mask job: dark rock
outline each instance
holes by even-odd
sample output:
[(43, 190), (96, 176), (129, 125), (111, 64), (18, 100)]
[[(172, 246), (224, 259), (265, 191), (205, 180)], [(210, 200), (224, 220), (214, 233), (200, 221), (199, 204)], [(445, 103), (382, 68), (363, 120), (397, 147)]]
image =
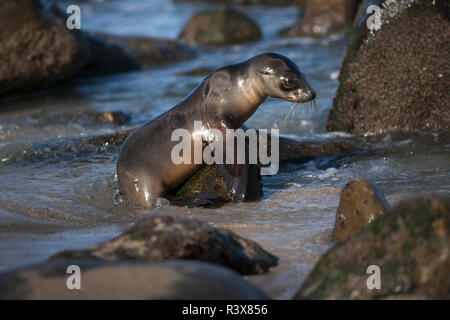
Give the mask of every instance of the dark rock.
[(165, 260), (181, 259), (196, 260), (215, 263), (229, 267), (243, 274), (257, 274), (267, 272), (269, 268), (277, 264), (277, 258), (267, 252), (255, 242), (241, 237), (226, 229), (218, 229), (194, 219), (182, 218), (176, 218), (164, 215), (144, 219), (115, 239), (82, 250), (64, 251), (55, 255), (50, 259), (95, 260), (133, 260), (149, 262), (157, 262)]
[(375, 218), (385, 213), (389, 210), (389, 205), (379, 190), (373, 184), (366, 180), (361, 178), (354, 178), (347, 183), (341, 192), (339, 205), (337, 209), (336, 218), (333, 234), (334, 240), (341, 241), (345, 240), (354, 234), (363, 227), (373, 222)]
[(391, 7), (384, 8), (381, 15), (381, 30), (370, 32), (366, 24), (370, 14), (366, 13), (368, 6), (374, 4), (382, 8), (388, 1), (379, 0), (377, 1), (364, 1), (361, 5), (353, 29), (350, 41), (340, 75), (340, 83), (333, 107), (329, 116), (327, 127), (328, 131), (344, 131), (361, 135), (370, 133), (375, 134), (404, 131), (409, 132), (419, 129), (428, 130), (450, 130), (450, 105), (448, 81), (450, 74), (448, 59), (450, 37), (448, 1), (416, 0), (391, 3)]
[(104, 41), (94, 35), (85, 33), (84, 37), (88, 43), (88, 48), (90, 55), (90, 59), (87, 65), (76, 75), (85, 77), (92, 76), (98, 76), (107, 75), (138, 70), (141, 68), (139, 62), (125, 52), (120, 46), (110, 43)]
[(323, 36), (333, 33), (346, 31), (350, 27), (356, 12), (359, 0), (305, 0), (302, 8), (300, 20), (291, 27), (281, 31), (280, 35), (286, 37), (315, 36)]
[[(296, 295), (297, 299), (412, 299), (450, 299), (450, 279), (447, 274), (450, 269), (450, 198), (444, 198), (437, 196), (428, 196), (423, 198), (402, 203), (386, 214), (380, 216), (370, 225), (362, 229), (352, 237), (343, 242), (338, 243), (321, 258)], [(367, 268), (372, 265), (379, 266), (381, 273), (380, 289), (368, 289), (366, 283), (371, 274), (367, 274)]]
[[(199, 170), (192, 176), (178, 189), (174, 192), (175, 197), (171, 198), (171, 202), (175, 205), (193, 207), (201, 206), (208, 207), (214, 207), (228, 202), (232, 202), (233, 200), (227, 189), (226, 183), (216, 166), (212, 165), (207, 165)], [(249, 167), (247, 191), (245, 197), (245, 201), (251, 201), (260, 199), (262, 196), (262, 185), (259, 167), (256, 165), (250, 165)]]
[(165, 39), (161, 39), (149, 37), (145, 37), (117, 36), (99, 33), (96, 33), (96, 36), (108, 42), (118, 46), (129, 55), (137, 60), (142, 67), (147, 67), (155, 65), (188, 60), (194, 58), (196, 54), (193, 49), (183, 44), (176, 41)]
[[(58, 261), (7, 272), (0, 275), (0, 299), (31, 299), (35, 300), (48, 299), (90, 299), (94, 300), (103, 299), (183, 299), (196, 300), (223, 299), (230, 300), (253, 299), (270, 299), (267, 295), (249, 283), (243, 280), (241, 276), (230, 270), (213, 264), (190, 261), (173, 261), (149, 264), (116, 262), (116, 263), (84, 261)], [(67, 283), (70, 274), (66, 273), (69, 265), (76, 265), (80, 267), (81, 275), (81, 290), (68, 290)]]
[(82, 73), (95, 75), (134, 70), (139, 68), (138, 64), (116, 47), (103, 42), (79, 30), (69, 30), (66, 26), (67, 17), (57, 6), (46, 0), (0, 1), (0, 55), (2, 59), (0, 66), (0, 98), (15, 94), (21, 94), (47, 88)]
[[(199, 201), (203, 202), (203, 206), (213, 205), (216, 203), (224, 203), (232, 200), (230, 196), (225, 182), (217, 169), (215, 165), (208, 165), (199, 170), (184, 183), (179, 189), (174, 192), (175, 199), (173, 200), (174, 204), (192, 206)], [(190, 197), (195, 196), (194, 199)]]
[[(335, 142), (331, 141), (327, 142), (305, 141), (301, 142), (291, 139), (279, 137), (279, 162), (290, 161), (296, 161), (320, 157), (324, 157), (356, 151), (356, 147), (350, 144), (343, 142)], [(270, 147), (270, 139), (268, 144)]]
[(19, 0), (15, 1), (0, 1), (0, 55), (2, 59), (0, 66), (0, 97), (9, 94), (35, 90), (35, 89), (48, 87), (79, 72), (88, 62), (90, 58), (86, 42), (80, 32), (72, 32), (67, 29), (61, 11), (54, 5), (46, 1), (41, 2), (36, 0)]
[(257, 24), (246, 15), (229, 7), (210, 10), (197, 13), (190, 18), (179, 37), (188, 43), (210, 45), (223, 45), (236, 44), (251, 41), (255, 41), (261, 39), (261, 32)]

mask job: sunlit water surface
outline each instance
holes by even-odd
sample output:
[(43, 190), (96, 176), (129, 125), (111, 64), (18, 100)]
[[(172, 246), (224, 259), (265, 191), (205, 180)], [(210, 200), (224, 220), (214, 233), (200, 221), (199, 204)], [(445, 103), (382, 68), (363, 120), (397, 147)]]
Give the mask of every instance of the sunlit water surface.
[[(52, 254), (63, 249), (84, 247), (114, 237), (144, 215), (159, 213), (193, 217), (220, 227), (226, 227), (243, 236), (253, 239), (280, 258), (279, 265), (264, 275), (246, 277), (275, 298), (291, 298), (319, 257), (332, 245), (331, 234), (341, 188), (353, 177), (365, 177), (375, 182), (393, 205), (402, 199), (432, 192), (450, 195), (450, 137), (442, 134), (419, 134), (412, 136), (392, 136), (359, 138), (337, 133), (326, 133), (325, 124), (338, 83), (337, 78), (348, 39), (342, 35), (319, 39), (276, 39), (278, 30), (296, 21), (298, 12), (292, 8), (240, 7), (262, 26), (264, 36), (261, 42), (223, 48), (202, 49), (195, 60), (120, 75), (80, 80), (71, 88), (62, 88), (28, 98), (9, 102), (0, 114), (0, 270), (42, 261)], [(60, 147), (80, 137), (109, 133), (133, 127), (166, 111), (182, 99), (201, 81), (202, 77), (183, 76), (178, 73), (200, 67), (214, 68), (241, 61), (264, 51), (276, 51), (293, 59), (306, 74), (311, 85), (318, 93), (315, 112), (298, 112), (294, 120), (283, 120), (290, 108), (290, 103), (274, 99), (267, 100), (246, 124), (258, 128), (279, 128), (281, 134), (297, 139), (325, 140), (339, 138), (371, 151), (348, 158), (284, 164), (278, 175), (264, 178), (264, 198), (257, 202), (226, 205), (219, 209), (193, 209), (165, 206), (148, 211), (134, 211), (120, 206), (114, 176), (118, 147), (105, 146), (86, 152), (71, 151)], [(143, 1), (134, 0), (97, 3), (82, 3), (82, 28), (125, 35), (144, 35), (175, 38), (191, 14), (209, 5), (178, 4), (167, 1)], [(66, 121), (60, 114), (92, 111), (121, 110), (132, 115), (132, 123), (126, 126), (99, 125), (88, 121)]]

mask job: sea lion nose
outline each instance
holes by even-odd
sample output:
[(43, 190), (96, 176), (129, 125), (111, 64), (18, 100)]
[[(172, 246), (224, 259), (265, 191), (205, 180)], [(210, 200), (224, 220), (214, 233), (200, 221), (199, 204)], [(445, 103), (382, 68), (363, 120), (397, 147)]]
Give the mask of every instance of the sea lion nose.
[(308, 92), (308, 93), (312, 100), (314, 100), (316, 96), (316, 94), (314, 90), (310, 88)]

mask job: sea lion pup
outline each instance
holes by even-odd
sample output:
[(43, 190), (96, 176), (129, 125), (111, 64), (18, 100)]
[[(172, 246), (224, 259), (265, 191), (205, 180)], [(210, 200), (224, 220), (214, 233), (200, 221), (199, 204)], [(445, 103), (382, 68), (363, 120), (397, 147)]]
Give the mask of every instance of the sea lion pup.
[[(194, 121), (200, 121), (209, 128), (220, 129), (225, 134), (225, 129), (238, 129), (257, 109), (269, 96), (293, 102), (309, 102), (315, 98), (315, 94), (296, 65), (287, 57), (274, 53), (263, 53), (244, 62), (220, 68), (210, 74), (182, 101), (170, 110), (156, 118), (145, 123), (131, 134), (122, 145), (117, 164), (117, 174), (120, 190), (128, 203), (134, 206), (143, 207), (153, 206), (157, 199), (173, 191), (205, 164), (195, 164), (193, 160), (188, 164), (175, 164), (171, 159), (171, 150), (179, 141), (171, 141), (172, 132), (176, 129), (183, 128), (187, 130), (194, 136)], [(228, 188), (236, 201), (244, 199), (247, 185), (247, 165), (216, 164), (224, 177)]]

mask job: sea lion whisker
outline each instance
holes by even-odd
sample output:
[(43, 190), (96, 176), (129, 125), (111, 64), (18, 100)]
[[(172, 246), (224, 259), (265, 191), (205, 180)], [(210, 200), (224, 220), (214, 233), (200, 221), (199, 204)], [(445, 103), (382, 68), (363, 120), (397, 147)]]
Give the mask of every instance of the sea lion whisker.
[(288, 120), (289, 116), (291, 113), (295, 103), (292, 103), (292, 104), (289, 111), (286, 115), (284, 121)]
[(295, 119), (295, 115), (297, 111), (298, 107), (299, 104), (297, 103), (295, 103), (295, 106), (293, 114), (292, 119)]
[(299, 110), (300, 108), (300, 112), (299, 114), (301, 120), (304, 116), (304, 105), (305, 105), (304, 103), (300, 103)]

